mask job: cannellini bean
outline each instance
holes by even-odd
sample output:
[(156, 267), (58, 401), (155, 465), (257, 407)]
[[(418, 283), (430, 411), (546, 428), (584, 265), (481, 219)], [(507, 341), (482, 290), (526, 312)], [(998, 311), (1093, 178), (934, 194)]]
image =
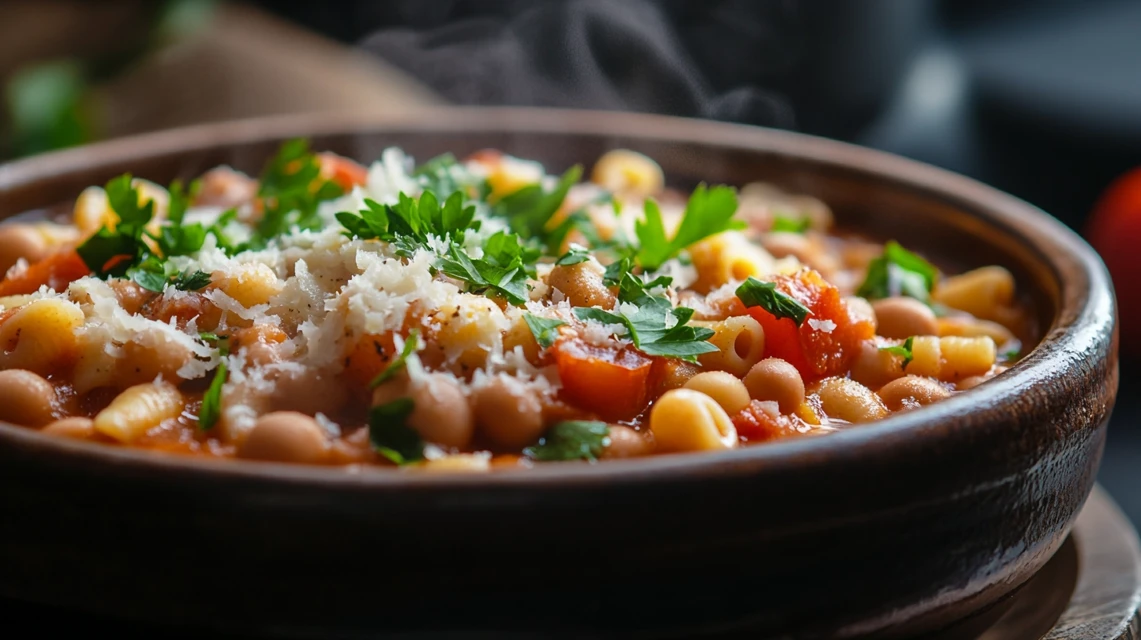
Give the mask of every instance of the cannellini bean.
[(944, 385), (933, 379), (912, 375), (908, 375), (890, 382), (880, 389), (878, 394), (890, 410), (897, 411), (922, 405), (927, 405), (946, 398), (950, 396), (950, 392)]
[(56, 436), (77, 439), (90, 439), (94, 434), (94, 424), (92, 419), (84, 417), (69, 417), (51, 423), (44, 427), (40, 432)]
[(833, 377), (822, 380), (816, 385), (815, 394), (819, 397), (823, 411), (831, 418), (836, 418), (852, 423), (865, 423), (885, 417), (888, 412), (881, 399), (868, 388), (853, 380), (847, 378)]
[(453, 377), (442, 374), (431, 374), (414, 382), (398, 378), (378, 387), (373, 394), (373, 405), (378, 406), (406, 396), (413, 401), (413, 410), (406, 423), (418, 432), (425, 441), (449, 447), (463, 447), (469, 443), (474, 433), (475, 419), (471, 406), (459, 384)]
[(738, 378), (726, 372), (720, 371), (702, 372), (685, 382), (684, 388), (698, 391), (712, 398), (727, 412), (731, 415), (740, 412), (750, 403), (750, 395), (744, 383)]
[(906, 297), (893, 297), (875, 301), (872, 305), (877, 322), (877, 334), (888, 338), (903, 339), (913, 336), (938, 334), (938, 326), (934, 312), (926, 305), (918, 300)]
[(0, 227), (0, 275), (8, 271), (21, 258), (31, 262), (35, 262), (47, 256), (49, 248), (45, 236), (30, 225), (20, 224), (7, 224)]
[(499, 445), (510, 447), (518, 447), (533, 443), (542, 435), (544, 428), (541, 403), (535, 393), (527, 388), (516, 378), (501, 375), (472, 391), (472, 405), (479, 431)]
[(606, 309), (613, 308), (616, 301), (614, 294), (606, 287), (603, 281), (604, 269), (592, 259), (572, 265), (555, 266), (548, 275), (547, 284), (564, 294), (571, 305), (578, 307), (600, 307)]
[(609, 443), (604, 450), (602, 456), (604, 458), (626, 458), (644, 456), (653, 452), (653, 443), (643, 435), (633, 429), (624, 426), (612, 425), (609, 431)]
[(777, 358), (767, 358), (753, 366), (745, 377), (743, 383), (751, 397), (756, 400), (777, 402), (782, 413), (792, 413), (804, 402), (806, 394), (803, 380), (796, 368), (784, 360)]
[(694, 390), (681, 388), (670, 391), (661, 396), (651, 409), (649, 424), (658, 450), (662, 452), (677, 452), (728, 449), (736, 447), (738, 443), (736, 429), (727, 413), (710, 397)]
[(329, 456), (329, 447), (325, 431), (312, 417), (296, 412), (273, 412), (260, 417), (246, 438), (238, 448), (237, 455), (243, 458), (270, 461), (314, 464), (323, 462)]
[(40, 427), (54, 420), (54, 408), (57, 398), (55, 389), (46, 379), (32, 372), (23, 370), (0, 370), (0, 421), (31, 427)]

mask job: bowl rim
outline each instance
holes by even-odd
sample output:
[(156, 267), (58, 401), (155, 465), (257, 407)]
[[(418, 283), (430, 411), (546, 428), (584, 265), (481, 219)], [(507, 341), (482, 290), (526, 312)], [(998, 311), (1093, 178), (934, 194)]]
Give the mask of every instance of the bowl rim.
[(209, 123), (120, 138), (0, 164), (0, 196), (21, 184), (52, 181), (54, 175), (146, 158), (296, 137), (393, 132), (457, 133), (466, 131), (608, 136), (665, 143), (684, 143), (778, 155), (853, 172), (892, 189), (917, 190), (949, 202), (993, 228), (999, 224), (1036, 250), (1057, 283), (1059, 305), (1039, 344), (999, 378), (935, 404), (820, 438), (797, 438), (714, 453), (667, 454), (599, 463), (547, 463), (528, 468), (503, 468), (490, 473), (416, 472), (369, 465), (313, 466), (173, 454), (53, 437), (22, 427), (0, 422), (0, 443), (9, 442), (26, 451), (130, 471), (179, 473), (206, 478), (316, 485), (331, 489), (474, 490), (493, 488), (586, 486), (619, 482), (649, 482), (671, 477), (748, 475), (761, 466), (768, 470), (876, 456), (928, 438), (958, 436), (976, 425), (964, 418), (975, 411), (1014, 407), (1025, 388), (1051, 381), (1054, 357), (1076, 352), (1116, 330), (1112, 283), (1099, 257), (1075, 232), (1033, 205), (962, 175), (888, 153), (815, 136), (748, 125), (640, 113), (518, 107), (433, 107), (408, 113), (344, 111), (282, 115)]

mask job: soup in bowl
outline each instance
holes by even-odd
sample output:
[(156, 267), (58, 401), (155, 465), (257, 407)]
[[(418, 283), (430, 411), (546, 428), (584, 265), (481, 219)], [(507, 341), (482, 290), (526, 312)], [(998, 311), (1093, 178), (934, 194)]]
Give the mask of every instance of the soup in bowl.
[(119, 616), (295, 635), (445, 634), (460, 630), (529, 635), (627, 633), (690, 635), (698, 631), (737, 630), (778, 637), (902, 636), (976, 623), (994, 614), (1059, 549), (1094, 483), (1118, 380), (1113, 294), (1101, 262), (1077, 236), (1035, 208), (970, 180), (884, 154), (805, 136), (732, 125), (636, 115), (499, 109), (435, 111), (397, 119), (347, 114), (221, 124), (112, 142), (22, 161), (0, 169), (0, 202), (8, 241), (2, 369), (27, 383), (28, 393), (7, 393), (0, 433), (0, 589), (5, 595)]

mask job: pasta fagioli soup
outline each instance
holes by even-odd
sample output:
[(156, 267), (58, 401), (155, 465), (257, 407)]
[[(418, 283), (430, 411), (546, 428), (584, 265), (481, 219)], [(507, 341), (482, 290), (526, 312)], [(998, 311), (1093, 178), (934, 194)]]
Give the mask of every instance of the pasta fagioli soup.
[(508, 467), (729, 449), (846, 430), (947, 398), (1003, 372), (1017, 358), (1029, 325), (1010, 272), (996, 265), (950, 275), (895, 241), (882, 243), (837, 231), (827, 204), (759, 182), (740, 187), (700, 185), (690, 193), (671, 189), (654, 160), (628, 150), (608, 151), (585, 174), (580, 166), (552, 176), (541, 164), (489, 149), (458, 160), (448, 154), (419, 164), (394, 147), (368, 166), (294, 141), (285, 144), (256, 178), (219, 166), (189, 184), (162, 185), (125, 175), (82, 192), (68, 218), (0, 224), (0, 405), (0, 420), (58, 436), (172, 453), (324, 465), (385, 465), (408, 469), (482, 471)]

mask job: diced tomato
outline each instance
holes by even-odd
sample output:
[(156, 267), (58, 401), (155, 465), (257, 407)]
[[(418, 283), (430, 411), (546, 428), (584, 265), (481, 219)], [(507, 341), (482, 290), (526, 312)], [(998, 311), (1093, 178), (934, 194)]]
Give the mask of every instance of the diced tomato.
[(809, 431), (811, 427), (795, 417), (780, 414), (771, 404), (754, 400), (744, 409), (731, 417), (740, 439), (746, 442), (762, 442), (800, 435)]
[(328, 152), (317, 154), (321, 169), (321, 175), (335, 183), (348, 193), (354, 186), (366, 184), (368, 175), (367, 168), (348, 158)]
[(62, 291), (72, 282), (89, 274), (92, 272), (74, 250), (70, 250), (55, 253), (29, 266), (25, 269), (14, 272), (0, 282), (0, 297), (33, 293), (45, 284), (54, 291)]
[(765, 329), (765, 356), (784, 359), (797, 368), (806, 382), (844, 373), (857, 353), (861, 342), (874, 336), (874, 326), (868, 321), (853, 317), (837, 288), (826, 282), (817, 271), (804, 269), (795, 274), (777, 276), (775, 280), (778, 290), (797, 300), (810, 310), (811, 314), (799, 328), (791, 318), (777, 318), (760, 307), (749, 307), (748, 311)]
[(565, 400), (581, 408), (597, 414), (604, 419), (620, 420), (633, 418), (643, 411), (648, 404), (652, 359), (630, 348), (620, 349), (594, 346), (572, 338), (556, 343), (554, 350), (557, 367), (562, 385), (561, 394)]
[(390, 332), (382, 335), (366, 335), (359, 340), (353, 350), (346, 359), (344, 373), (346, 378), (361, 388), (367, 387), (374, 378), (381, 373), (391, 360), (391, 356), (395, 353), (394, 334)]

